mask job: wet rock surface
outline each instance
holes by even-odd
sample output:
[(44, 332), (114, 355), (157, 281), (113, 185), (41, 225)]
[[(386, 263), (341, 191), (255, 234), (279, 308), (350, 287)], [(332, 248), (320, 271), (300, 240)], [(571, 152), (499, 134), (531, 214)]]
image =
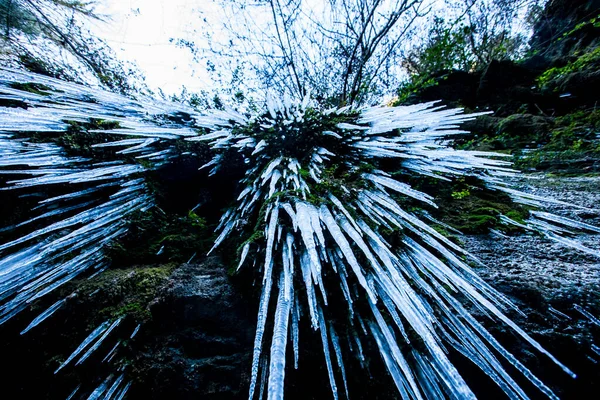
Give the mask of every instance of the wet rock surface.
[[(463, 237), (465, 248), (481, 259), (487, 266), (476, 268), (478, 274), (513, 301), (525, 315), (510, 313), (511, 318), (579, 376), (574, 380), (547, 358), (533, 349), (504, 325), (488, 321), (486, 325), (511, 352), (564, 399), (585, 398), (586, 393), (600, 389), (600, 355), (593, 353), (592, 344), (600, 342), (600, 326), (579, 310), (600, 316), (600, 260), (539, 236), (523, 235), (504, 237), (489, 235), (472, 235)], [(197, 264), (185, 264), (176, 269), (150, 308), (153, 322), (145, 327), (140, 339), (145, 344), (136, 356), (131, 398), (165, 399), (170, 398), (237, 399), (246, 397), (255, 321), (255, 308), (232, 282), (219, 258), (209, 258)], [(531, 175), (515, 181), (520, 190), (583, 207), (578, 209), (563, 205), (551, 205), (549, 211), (591, 224), (600, 225), (600, 214), (591, 209), (600, 203), (600, 177), (556, 178), (543, 175)], [(321, 398), (330, 396), (325, 373), (320, 367), (320, 353), (309, 349), (319, 349), (318, 343), (312, 343), (309, 332), (302, 332), (307, 341), (301, 350), (301, 367), (300, 371), (290, 370), (286, 379), (293, 390), (285, 394), (291, 398)], [(379, 369), (380, 360), (373, 359), (379, 378), (350, 363), (348, 372), (354, 398), (394, 398), (397, 394), (383, 369)], [(479, 372), (464, 364), (461, 369), (478, 395), (487, 398), (506, 398)], [(600, 248), (600, 236), (591, 234), (577, 237), (579, 241), (591, 248)], [(542, 394), (520, 379), (517, 371), (512, 374), (533, 398), (543, 398)], [(307, 381), (315, 383), (310, 388), (305, 385)], [(480, 388), (478, 381), (486, 383)]]
[(249, 311), (231, 282), (219, 258), (208, 258), (200, 263), (184, 264), (175, 271), (151, 307), (152, 323), (144, 328), (143, 338), (144, 344), (134, 359), (135, 369), (133, 373), (136, 384), (132, 388), (130, 398), (175, 399), (230, 399), (245, 397), (255, 326), (255, 315)]
[[(589, 398), (589, 394), (600, 390), (600, 355), (593, 350), (592, 345), (600, 343), (600, 327), (588, 316), (584, 315), (586, 311), (597, 318), (600, 314), (600, 259), (538, 236), (526, 235), (503, 237), (492, 235), (464, 236), (464, 247), (482, 261), (487, 266), (476, 268), (477, 273), (495, 288), (509, 297), (525, 315), (511, 314), (511, 318), (569, 368), (579, 376), (573, 380), (544, 356), (537, 353), (515, 336), (510, 329), (499, 324), (487, 323), (490, 330), (521, 360), (563, 399)], [(600, 225), (600, 213), (587, 208), (597, 208), (600, 203), (600, 177), (557, 178), (541, 175), (532, 175), (515, 181), (521, 190), (584, 208), (579, 209), (562, 205), (550, 205), (548, 211), (594, 225)], [(600, 235), (590, 235), (577, 236), (578, 241), (593, 249), (600, 249)]]

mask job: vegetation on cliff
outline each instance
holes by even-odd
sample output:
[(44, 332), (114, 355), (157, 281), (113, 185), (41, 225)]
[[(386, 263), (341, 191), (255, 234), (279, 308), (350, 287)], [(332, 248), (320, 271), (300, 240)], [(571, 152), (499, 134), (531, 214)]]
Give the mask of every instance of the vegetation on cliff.
[[(0, 249), (12, 251), (0, 263), (24, 261), (8, 268), (1, 318), (22, 325), (21, 312), (38, 314), (23, 332), (48, 323), (55, 312), (82, 315), (73, 331), (54, 336), (43, 330), (60, 347), (45, 367), (64, 372), (69, 383), (85, 381), (81, 392), (123, 396), (129, 388), (125, 377), (142, 375), (130, 350), (141, 324), (160, 330), (151, 308), (177, 279), (203, 280), (187, 266), (184, 278), (178, 266), (220, 246), (232, 276), (242, 267), (245, 290), (260, 298), (249, 393), (265, 389), (271, 397), (283, 397), (287, 362), (297, 364), (304, 345), (323, 347), (320, 371), (327, 375), (333, 397), (350, 387), (346, 373), (379, 362), (402, 394), (465, 397), (475, 395), (455, 367), (457, 353), (465, 354), (508, 395), (526, 397), (520, 383), (514, 381), (497, 358), (498, 353), (524, 374), (531, 384), (552, 398), (554, 392), (507, 352), (472, 315), (472, 309), (487, 310), (570, 375), (569, 369), (546, 352), (537, 341), (512, 323), (501, 308), (513, 304), (472, 273), (467, 262), (478, 262), (461, 249), (460, 231), (471, 234), (492, 233), (498, 237), (531, 231), (593, 255), (598, 252), (571, 239), (571, 231), (598, 232), (598, 228), (584, 222), (538, 211), (544, 198), (514, 190), (497, 177), (511, 174), (505, 155), (513, 157), (522, 169), (553, 169), (561, 173), (597, 171), (599, 115), (582, 87), (595, 84), (597, 53), (595, 42), (559, 59), (544, 60), (537, 51), (521, 54), (518, 38), (479, 30), (487, 20), (472, 24), (477, 14), (468, 14), (472, 25), (446, 28), (441, 20), (416, 64), (425, 67), (400, 89), (397, 103), (416, 104), (439, 96), (470, 111), (497, 109), (497, 113), (469, 123), (474, 135), (458, 132), (455, 125), (472, 118), (454, 110), (435, 109), (433, 102), (404, 107), (324, 107), (366, 99), (373, 89), (350, 71), (341, 94), (313, 102), (307, 93), (304, 102), (267, 99), (266, 110), (253, 117), (224, 107), (202, 115), (182, 106), (151, 101), (142, 103), (35, 75), (3, 70), (2, 103), (8, 116), (0, 136), (2, 172), (17, 179), (1, 181), (10, 189), (0, 193), (17, 215), (0, 215), (8, 227), (0, 232), (6, 240)], [(591, 19), (560, 36), (560, 43), (597, 28)], [(210, 177), (197, 169), (211, 166)], [(89, 365), (88, 358), (99, 361), (97, 369)], [(306, 91), (300, 79), (295, 89)], [(448, 135), (456, 137), (448, 148)]]

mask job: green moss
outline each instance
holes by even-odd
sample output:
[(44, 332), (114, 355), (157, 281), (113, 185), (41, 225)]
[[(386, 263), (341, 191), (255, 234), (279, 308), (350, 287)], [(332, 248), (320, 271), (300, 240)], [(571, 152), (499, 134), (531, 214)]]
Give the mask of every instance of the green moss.
[(130, 303), (127, 303), (122, 306), (112, 313), (114, 317), (122, 317), (128, 315), (134, 315), (136, 319), (141, 319), (143, 320), (148, 319), (152, 316), (149, 311), (145, 306), (138, 302), (134, 302)]
[(39, 95), (46, 96), (50, 95), (51, 88), (45, 85), (31, 82), (25, 83), (12, 82), (8, 85), (14, 89), (28, 92)]
[(574, 28), (567, 32), (557, 39), (557, 41), (561, 41), (566, 39), (572, 36), (576, 33), (581, 31), (585, 29), (596, 29), (600, 28), (600, 15), (592, 18), (586, 21), (577, 24)]
[(78, 295), (71, 300), (70, 307), (81, 308), (79, 315), (85, 315), (87, 324), (91, 329), (106, 320), (122, 317), (133, 318), (137, 323), (149, 320), (151, 316), (149, 305), (155, 298), (158, 292), (177, 265), (175, 262), (156, 266), (138, 266), (122, 269), (110, 269), (91, 279), (75, 280), (68, 283), (62, 291), (61, 296), (74, 292)]
[[(456, 180), (450, 184), (437, 182), (433, 179), (414, 182), (413, 187), (418, 190), (435, 195), (435, 202), (440, 208), (429, 210), (435, 218), (466, 234), (478, 234), (487, 233), (490, 228), (499, 229), (509, 233), (516, 231), (513, 227), (507, 227), (500, 221), (500, 215), (511, 215), (516, 220), (521, 221), (527, 218), (529, 214), (529, 209), (513, 202), (507, 194), (483, 188), (481, 183), (475, 177), (467, 177)], [(434, 229), (446, 236), (456, 241), (443, 227), (434, 225)]]
[(463, 244), (459, 237), (455, 234), (450, 232), (444, 227), (437, 225), (432, 225), (433, 229), (440, 234), (461, 247)]
[(537, 79), (538, 83), (541, 87), (545, 87), (554, 82), (570, 74), (592, 68), (596, 70), (600, 61), (600, 46), (592, 50), (581, 55), (574, 60), (561, 67), (553, 67), (543, 72)]
[(462, 230), (469, 233), (474, 233), (487, 232), (489, 229), (498, 226), (499, 220), (496, 216), (490, 215), (482, 215), (476, 214), (467, 216), (466, 220), (462, 226)]
[(467, 197), (471, 194), (468, 188), (458, 191), (454, 192), (451, 193), (451, 197), (454, 199), (459, 200), (463, 199)]
[(190, 210), (187, 217), (192, 226), (201, 229), (205, 229), (206, 227), (206, 222), (204, 218), (200, 217), (192, 210)]
[(205, 253), (209, 249), (214, 238), (212, 230), (207, 225), (205, 220), (192, 212), (184, 216), (169, 214), (154, 209), (143, 213), (136, 213), (131, 218), (128, 233), (121, 239), (113, 243), (107, 251), (107, 257), (118, 266), (129, 266), (137, 263), (152, 264), (163, 262), (186, 262), (194, 253), (199, 254)]
[(248, 239), (244, 241), (240, 247), (244, 245), (249, 243), (253, 243), (257, 241), (261, 241), (264, 237), (264, 233), (263, 230), (256, 230)]
[(593, 110), (585, 111), (581, 110), (555, 119), (554, 129), (549, 133), (547, 141), (540, 143), (540, 148), (528, 153), (517, 153), (515, 165), (521, 169), (532, 169), (550, 171), (557, 173), (592, 172), (597, 171), (600, 158), (600, 142), (596, 134), (600, 129), (600, 110)]
[(505, 213), (507, 217), (521, 224), (525, 223), (526, 215), (522, 212), (515, 210), (510, 210)]
[(89, 156), (93, 152), (97, 154), (102, 152), (102, 150), (92, 148), (93, 145), (107, 142), (113, 139), (103, 132), (92, 132), (97, 130), (106, 131), (119, 128), (119, 123), (114, 121), (110, 121), (98, 119), (91, 119), (85, 123), (77, 121), (65, 121), (68, 125), (67, 130), (57, 138), (56, 142), (68, 152), (82, 156)]
[(554, 123), (552, 119), (547, 117), (529, 114), (513, 114), (486, 128), (485, 132), (473, 134), (470, 138), (462, 138), (454, 144), (458, 149), (469, 150), (491, 151), (512, 153), (521, 149), (534, 149), (548, 142), (550, 137), (550, 133), (554, 127)]
[(423, 90), (427, 88), (437, 86), (439, 83), (437, 79), (428, 76), (418, 75), (413, 75), (408, 81), (401, 85), (397, 92), (397, 98), (393, 100), (390, 104), (390, 106), (397, 106), (402, 104), (406, 102), (412, 96), (417, 94)]
[(600, 131), (600, 110), (592, 109), (590, 110), (579, 110), (560, 117), (553, 118), (524, 114), (511, 115), (500, 122), (496, 131), (482, 136), (477, 136), (461, 143), (457, 148), (468, 150), (477, 150), (501, 152), (513, 154), (516, 168), (524, 170), (540, 170), (566, 174), (581, 173), (592, 173), (600, 171), (600, 142), (596, 133)]

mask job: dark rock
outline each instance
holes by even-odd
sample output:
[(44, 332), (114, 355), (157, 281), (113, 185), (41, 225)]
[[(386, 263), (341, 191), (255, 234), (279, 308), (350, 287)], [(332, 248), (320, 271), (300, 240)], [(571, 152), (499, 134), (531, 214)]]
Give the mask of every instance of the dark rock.
[[(536, 236), (514, 236), (502, 238), (482, 235), (465, 237), (465, 248), (484, 262), (486, 267), (477, 268), (477, 273), (490, 284), (510, 298), (527, 317), (520, 316), (514, 313), (509, 316), (556, 358), (578, 375), (576, 379), (571, 378), (545, 356), (534, 350), (504, 325), (488, 321), (487, 327), (503, 345), (529, 368), (560, 397), (566, 399), (588, 398), (590, 394), (600, 390), (600, 369), (597, 356), (592, 350), (592, 345), (600, 340), (600, 328), (575, 308), (579, 306), (596, 316), (600, 314), (600, 264), (598, 258)], [(600, 200), (600, 193), (591, 191), (598, 183), (598, 178), (532, 178), (521, 180), (520, 189), (548, 198), (552, 198), (583, 207), (591, 207)], [(566, 206), (554, 205), (549, 211), (575, 219), (581, 218), (581, 214)], [(600, 240), (599, 235), (584, 235), (576, 239), (591, 248), (597, 247)], [(589, 223), (598, 223), (598, 216), (591, 216)], [(531, 395), (543, 398), (533, 390)], [(487, 398), (505, 398), (492, 396)]]
[[(500, 124), (503, 118), (496, 117), (492, 115), (483, 115), (473, 120), (463, 123), (461, 128), (469, 132), (464, 138), (468, 140), (474, 138), (491, 137), (496, 135), (498, 132)], [(457, 145), (464, 144), (465, 140), (458, 139), (456, 141)]]
[(493, 60), (487, 67), (481, 77), (478, 92), (479, 96), (492, 98), (494, 96), (498, 95), (498, 91), (502, 92), (509, 88), (517, 86), (528, 86), (533, 82), (536, 76), (534, 72), (509, 60)]
[(541, 110), (554, 109), (560, 98), (558, 94), (552, 91), (542, 92), (537, 89), (536, 79), (541, 71), (530, 68), (523, 64), (518, 64), (508, 60), (502, 61), (492, 61), (484, 71), (474, 71), (470, 72), (458, 71), (444, 71), (431, 77), (434, 83), (423, 88), (417, 93), (411, 96), (406, 103), (411, 104), (428, 101), (443, 100), (444, 104), (451, 107), (462, 107), (472, 110), (493, 110), (495, 116), (506, 116), (516, 113), (527, 113), (538, 114)]
[[(598, 28), (588, 26), (573, 32), (576, 26), (600, 14), (600, 0), (551, 0), (546, 6), (534, 28), (534, 34), (531, 41), (531, 47), (538, 55), (538, 62), (542, 56), (547, 62), (549, 66), (555, 64), (565, 57), (580, 52), (584, 52), (589, 48), (597, 46), (600, 42), (598, 34)], [(569, 31), (573, 33), (566, 36)]]
[(223, 265), (218, 258), (212, 257), (199, 264), (184, 264), (175, 271), (151, 308), (153, 323), (145, 329), (143, 348), (139, 352), (134, 363), (135, 384), (132, 388), (131, 398), (172, 399), (231, 399), (242, 398), (247, 395), (248, 377), (255, 326), (255, 315), (243, 303), (230, 280)]
[(485, 106), (494, 110), (496, 115), (504, 116), (516, 113), (539, 113), (539, 108), (545, 108), (547, 104), (552, 104), (557, 97), (550, 93), (545, 95), (536, 90), (536, 78), (539, 72), (508, 60), (502, 61), (492, 61), (482, 74), (477, 91), (477, 102), (480, 107)]
[(552, 119), (547, 117), (528, 114), (514, 114), (500, 121), (498, 125), (498, 133), (500, 134), (495, 140), (494, 149), (537, 148), (541, 143), (546, 143), (550, 134), (552, 126)]
[(477, 106), (477, 91), (479, 84), (479, 78), (478, 73), (470, 73), (462, 71), (442, 71), (431, 78), (436, 82), (424, 88), (416, 95), (408, 99), (407, 103), (414, 104), (426, 101), (432, 101), (443, 100), (444, 104), (452, 106), (474, 108)]
[(578, 217), (583, 219), (586, 220), (596, 218), (600, 217), (599, 216), (599, 214), (595, 212), (589, 211), (581, 211), (577, 213)]
[[(548, 88), (557, 93), (568, 94), (568, 101), (571, 107), (577, 107), (583, 105), (593, 105), (598, 99), (598, 93), (600, 93), (600, 63), (595, 63), (597, 64), (579, 71), (575, 71), (558, 78)], [(561, 108), (565, 108), (564, 103)]]

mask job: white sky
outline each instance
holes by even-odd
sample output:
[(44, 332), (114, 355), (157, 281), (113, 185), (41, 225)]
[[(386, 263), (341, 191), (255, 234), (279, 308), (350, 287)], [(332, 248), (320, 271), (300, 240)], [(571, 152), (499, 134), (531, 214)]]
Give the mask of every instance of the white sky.
[[(211, 88), (210, 78), (203, 65), (197, 65), (188, 49), (178, 47), (170, 42), (170, 38), (191, 40), (197, 45), (202, 46), (202, 25), (207, 26), (206, 21), (213, 24), (213, 32), (218, 30), (225, 16), (223, 11), (218, 4), (219, 0), (99, 0), (95, 9), (97, 15), (106, 16), (105, 22), (92, 22), (92, 29), (96, 35), (106, 41), (122, 60), (134, 62), (146, 77), (146, 84), (153, 90), (161, 89), (165, 94), (179, 94), (184, 85), (190, 92)], [(321, 0), (306, 0), (316, 9), (322, 6)], [(253, 1), (249, 0), (246, 4), (251, 8)], [(437, 3), (443, 0), (429, 0)], [(270, 15), (264, 15), (268, 20)]]
[[(189, 50), (170, 43), (170, 39), (187, 39), (202, 47), (203, 27), (217, 33), (226, 15), (217, 3), (223, 0), (98, 0), (96, 13), (107, 17), (105, 22), (93, 21), (92, 30), (109, 44), (121, 59), (135, 63), (145, 76), (147, 85), (153, 90), (161, 89), (167, 95), (180, 93), (183, 85), (191, 92), (211, 88), (211, 81), (205, 65), (197, 64)], [(443, 0), (430, 0), (437, 9), (443, 4)], [(316, 6), (322, 0), (306, 0)], [(246, 0), (248, 5), (252, 6), (252, 0)], [(211, 29), (207, 23), (214, 23)]]
[(146, 82), (152, 90), (160, 88), (167, 94), (179, 93), (184, 84), (190, 91), (206, 88), (209, 84), (203, 68), (194, 64), (190, 50), (179, 48), (168, 40), (172, 38), (190, 37), (194, 33), (191, 27), (199, 25), (199, 14), (193, 11), (201, 4), (210, 8), (212, 1), (176, 0), (101, 0), (96, 8), (97, 14), (110, 16), (103, 22), (94, 22), (94, 29), (113, 49), (122, 60), (135, 62), (146, 76)]

